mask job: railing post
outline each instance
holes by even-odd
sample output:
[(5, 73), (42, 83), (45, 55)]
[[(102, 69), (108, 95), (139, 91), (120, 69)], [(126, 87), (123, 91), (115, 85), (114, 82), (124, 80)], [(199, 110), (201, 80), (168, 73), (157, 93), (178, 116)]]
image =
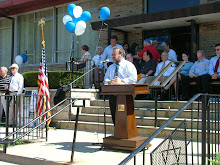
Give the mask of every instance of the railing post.
[(158, 99), (157, 95), (157, 91), (155, 89), (155, 127), (157, 127), (157, 103)]
[[(77, 107), (77, 112), (75, 124), (74, 135), (72, 149), (71, 158), (71, 162), (73, 162), (74, 152), (75, 148), (75, 144), (77, 131), (78, 121), (79, 111), (79, 107)], [(83, 103), (84, 105), (84, 101), (83, 99)]]
[(201, 95), (202, 105), (202, 163), (200, 164), (207, 164), (205, 163), (206, 161), (206, 117), (207, 101), (207, 95)]
[[(47, 122), (48, 117), (48, 113), (46, 113), (46, 141), (48, 141), (48, 120)], [(46, 95), (46, 112), (48, 109), (48, 95)]]
[[(6, 136), (8, 136), (8, 132), (9, 122), (9, 102), (10, 104), (9, 99), (9, 95), (4, 96), (6, 97)], [(8, 144), (6, 142), (4, 145), (4, 150), (3, 148), (4, 153), (6, 153)]]

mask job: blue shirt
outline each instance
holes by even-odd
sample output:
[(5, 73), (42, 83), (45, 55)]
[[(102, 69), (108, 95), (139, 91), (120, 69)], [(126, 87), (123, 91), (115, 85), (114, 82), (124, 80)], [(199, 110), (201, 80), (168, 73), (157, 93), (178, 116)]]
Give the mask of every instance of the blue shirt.
[[(131, 84), (136, 82), (137, 80), (137, 71), (134, 65), (130, 62), (124, 59), (122, 59), (119, 64), (118, 73), (118, 77), (126, 83), (124, 84)], [(110, 80), (114, 79), (115, 73), (116, 65), (115, 63), (111, 65), (110, 65), (105, 74), (104, 80), (104, 84), (107, 85), (109, 81), (112, 81)]]
[(177, 62), (175, 61), (177, 61), (177, 56), (176, 52), (172, 49), (171, 48), (168, 52), (168, 60), (173, 61)]
[[(216, 57), (212, 57), (210, 60), (209, 69), (209, 74), (212, 76), (214, 73), (216, 63), (219, 58), (218, 56), (214, 56)], [(217, 72), (219, 75), (220, 73), (220, 67), (218, 67)], [(219, 64), (219, 66), (220, 66), (220, 65)]]
[(180, 73), (185, 75), (189, 75), (189, 71), (193, 64), (193, 62), (187, 62), (187, 64), (186, 62), (180, 70)]
[(206, 74), (208, 74), (209, 70), (209, 60), (205, 58), (204, 59), (200, 61), (198, 60), (193, 64), (189, 72), (189, 75), (193, 75), (198, 74), (200, 76)]
[[(113, 62), (112, 56), (113, 48), (111, 44), (110, 45), (106, 47), (103, 53), (104, 60), (107, 59), (109, 59), (109, 62)], [(120, 45), (118, 44), (115, 45), (118, 47), (124, 48)]]

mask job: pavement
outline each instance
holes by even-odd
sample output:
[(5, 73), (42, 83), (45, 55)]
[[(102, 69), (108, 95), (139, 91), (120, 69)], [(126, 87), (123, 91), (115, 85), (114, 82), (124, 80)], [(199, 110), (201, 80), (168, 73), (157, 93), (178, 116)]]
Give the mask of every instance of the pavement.
[[(50, 128), (48, 132), (48, 142), (44, 141), (26, 144), (21, 145), (11, 146), (7, 148), (7, 154), (15, 155), (20, 156), (37, 159), (43, 160), (50, 161), (63, 164), (69, 164), (71, 157), (72, 145), (74, 130), (66, 129), (56, 129)], [(106, 148), (100, 150), (101, 146), (100, 144), (92, 144), (95, 143), (102, 143), (104, 135), (103, 133), (92, 132), (82, 131), (77, 131), (76, 142), (74, 156), (73, 160), (75, 160), (73, 164), (80, 165), (117, 165), (131, 153), (126, 151), (110, 149)], [(145, 152), (145, 164), (150, 165), (150, 153), (163, 139), (159, 138), (155, 138), (151, 143), (152, 146)], [(143, 151), (137, 155), (136, 160), (136, 164), (143, 164)], [(0, 156), (0, 164), (3, 165), (16, 164), (2, 161)], [(127, 165), (134, 164), (133, 158)], [(107, 134), (108, 137), (112, 134)]]

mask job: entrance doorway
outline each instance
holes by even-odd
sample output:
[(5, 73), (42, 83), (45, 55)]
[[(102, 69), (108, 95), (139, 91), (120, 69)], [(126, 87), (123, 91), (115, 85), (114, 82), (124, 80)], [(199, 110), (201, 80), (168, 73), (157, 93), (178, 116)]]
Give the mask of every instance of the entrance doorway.
[(178, 27), (166, 29), (153, 30), (149, 31), (144, 31), (143, 39), (149, 38), (154, 39), (152, 40), (159, 38), (165, 38), (165, 39), (162, 44), (161, 42), (159, 48), (160, 48), (159, 52), (161, 53), (164, 49), (164, 43), (166, 41), (170, 42), (172, 46), (172, 49), (176, 51), (176, 53), (178, 56), (178, 61), (181, 61), (182, 59), (182, 53), (186, 53), (190, 56), (190, 60), (192, 60), (194, 57), (191, 52), (192, 45), (191, 42), (191, 26), (187, 26), (183, 27)]

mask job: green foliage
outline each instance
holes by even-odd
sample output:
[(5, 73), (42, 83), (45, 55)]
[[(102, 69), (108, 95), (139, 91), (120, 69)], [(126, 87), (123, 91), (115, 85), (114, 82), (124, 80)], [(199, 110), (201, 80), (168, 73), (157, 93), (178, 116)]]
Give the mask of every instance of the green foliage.
[(213, 160), (209, 159), (210, 162), (215, 165), (220, 165), (220, 153), (216, 153), (216, 160)]
[[(72, 82), (71, 77), (71, 71), (48, 71), (48, 75), (49, 87), (51, 89), (55, 89), (63, 85), (66, 85)], [(38, 78), (38, 71), (32, 71), (30, 72), (26, 72), (22, 74), (24, 78), (24, 86), (27, 87), (36, 87), (38, 86), (37, 82)], [(73, 80), (74, 80), (79, 77), (83, 74), (82, 72), (74, 71), (73, 72)], [(76, 82), (80, 88), (83, 84), (83, 77)]]
[[(25, 140), (20, 140), (12, 144), (9, 144), (9, 146), (19, 145), (28, 144), (32, 142)], [(3, 148), (4, 145), (2, 144), (0, 144), (0, 148)]]

